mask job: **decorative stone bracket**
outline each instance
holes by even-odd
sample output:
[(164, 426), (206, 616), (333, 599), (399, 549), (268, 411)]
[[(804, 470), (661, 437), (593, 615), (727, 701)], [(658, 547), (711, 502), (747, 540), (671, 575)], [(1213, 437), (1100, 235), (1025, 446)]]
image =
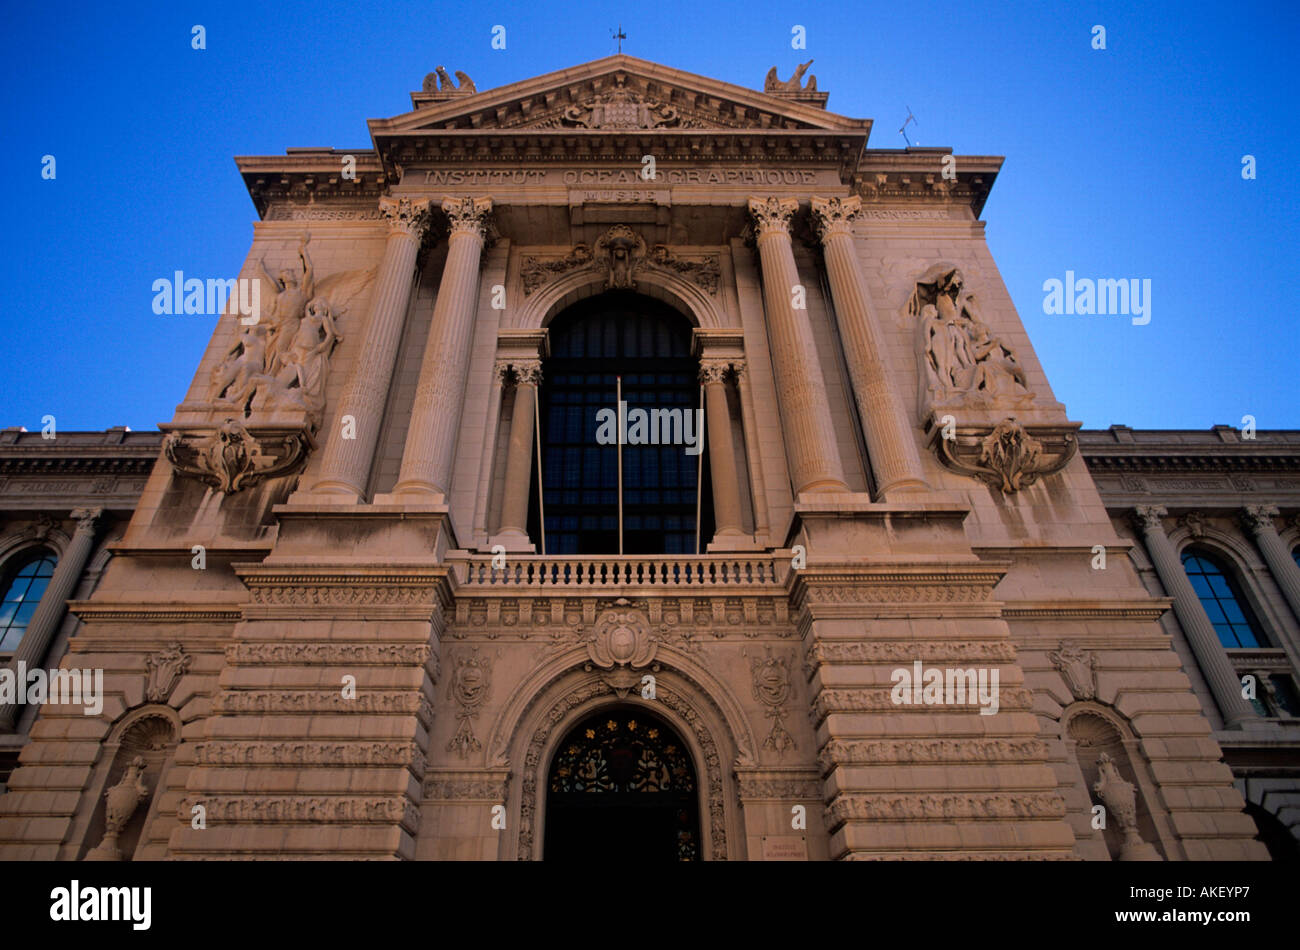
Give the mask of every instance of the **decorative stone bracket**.
[(947, 467), (962, 474), (977, 478), (1008, 495), (1032, 484), (1040, 477), (1057, 473), (1067, 465), (1077, 450), (1076, 432), (1081, 423), (1025, 426), (1011, 416), (992, 426), (977, 425), (943, 424), (944, 417), (935, 414), (930, 417), (926, 427), (931, 446)]
[(163, 444), (164, 455), (179, 475), (198, 479), (223, 493), (234, 494), (263, 480), (287, 474), (297, 468), (316, 446), (307, 428), (257, 427), (252, 431), (238, 420), (231, 418), (216, 426), (160, 427), (167, 431)]

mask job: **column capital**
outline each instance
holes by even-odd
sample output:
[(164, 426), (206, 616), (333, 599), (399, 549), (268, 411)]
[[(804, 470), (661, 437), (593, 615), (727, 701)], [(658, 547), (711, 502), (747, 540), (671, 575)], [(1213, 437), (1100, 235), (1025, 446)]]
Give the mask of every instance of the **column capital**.
[(731, 361), (732, 368), (735, 374), (738, 383), (746, 378), (748, 373), (748, 367), (746, 359), (736, 359)]
[(1143, 531), (1164, 533), (1163, 519), (1168, 513), (1164, 506), (1156, 505), (1146, 505), (1133, 508), (1132, 516), (1136, 525)]
[(748, 210), (757, 223), (760, 235), (779, 232), (788, 236), (792, 217), (798, 209), (798, 202), (795, 198), (766, 197), (750, 196), (748, 200)]
[(1276, 527), (1272, 519), (1280, 514), (1277, 505), (1267, 504), (1245, 506), (1239, 513), (1239, 518), (1242, 525), (1253, 534), (1257, 535), (1263, 533), (1276, 533)]
[(726, 359), (715, 359), (705, 358), (700, 361), (699, 379), (702, 384), (719, 384), (723, 383), (725, 375), (730, 368), (730, 361)]
[(385, 196), (379, 200), (379, 209), (387, 220), (390, 234), (397, 233), (405, 234), (418, 240), (422, 239), (429, 223), (430, 203), (428, 199), (414, 199), (407, 197), (395, 197)]
[(535, 386), (539, 385), (542, 379), (542, 364), (540, 360), (517, 360), (512, 363), (515, 374), (517, 385), (528, 385)]
[(504, 386), (509, 377), (511, 364), (509, 360), (497, 359), (494, 365), (494, 379), (498, 385)]
[(481, 240), (486, 238), (487, 221), (493, 207), (492, 199), (484, 196), (477, 197), (465, 196), (458, 197), (444, 196), (441, 207), (449, 219), (451, 234), (466, 233), (476, 236)]
[(104, 520), (104, 509), (100, 507), (84, 507), (72, 510), (71, 517), (77, 522), (76, 533), (81, 534), (93, 534)]
[(830, 238), (840, 234), (852, 236), (851, 224), (861, 212), (861, 199), (857, 196), (823, 198), (814, 195), (811, 199), (811, 218), (813, 227), (820, 241), (824, 243)]

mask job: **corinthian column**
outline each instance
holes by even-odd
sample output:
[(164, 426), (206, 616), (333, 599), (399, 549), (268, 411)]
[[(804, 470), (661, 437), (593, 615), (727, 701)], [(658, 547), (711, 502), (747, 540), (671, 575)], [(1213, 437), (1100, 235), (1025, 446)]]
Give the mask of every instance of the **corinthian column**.
[[(26, 630), (12, 657), (11, 665), (16, 671), (20, 661), (29, 669), (42, 664), (59, 625), (65, 614), (66, 602), (73, 593), (95, 543), (95, 534), (103, 516), (103, 508), (81, 508), (71, 512), (77, 524), (71, 543), (59, 558), (51, 579), (30, 619)], [(0, 707), (0, 731), (11, 731), (17, 719), (18, 705), (14, 703), (2, 703)]]
[(509, 550), (532, 549), (526, 530), (534, 433), (534, 419), (537, 391), (542, 372), (540, 360), (526, 360), (513, 363), (516, 380), (515, 395), (506, 463), (500, 541)]
[(1241, 515), (1241, 521), (1254, 538), (1273, 576), (1296, 618), (1300, 620), (1300, 569), (1282, 541), (1272, 519), (1279, 514), (1278, 507), (1271, 505), (1255, 505), (1244, 508)]
[(742, 523), (740, 492), (730, 414), (728, 406), (724, 377), (730, 365), (724, 360), (701, 360), (700, 378), (705, 390), (708, 444), (714, 503), (715, 539), (742, 536)]
[(772, 354), (795, 495), (807, 492), (848, 492), (838, 452), (823, 378), (806, 309), (796, 310), (794, 300), (799, 283), (789, 232), (790, 221), (798, 206), (794, 199), (750, 197), (747, 207), (756, 221), (764, 300)]
[(444, 502), (450, 489), (452, 461), (459, 428), (479, 291), (479, 267), (485, 240), (485, 228), (492, 205), (490, 197), (445, 198), (441, 206), (451, 222), (447, 255), (424, 354), (399, 477), (392, 494), (426, 494), (435, 502)]
[(858, 257), (855, 252), (851, 224), (860, 211), (862, 203), (857, 196), (827, 199), (814, 196), (811, 200), (813, 224), (824, 247), (826, 267), (836, 308), (849, 372), (870, 459), (881, 496), (893, 490), (917, 490), (926, 488), (919, 455), (898, 396), (890, 381), (883, 361), (880, 333)]
[(1257, 712), (1242, 695), (1242, 687), (1213, 626), (1191, 584), (1175, 549), (1164, 529), (1162, 519), (1168, 512), (1163, 506), (1139, 506), (1134, 510), (1135, 522), (1143, 534), (1144, 541), (1162, 585), (1167, 593), (1174, 598), (1174, 611), (1228, 728), (1239, 729), (1243, 723), (1259, 718)]
[(429, 201), (386, 197), (380, 199), (379, 206), (389, 225), (388, 237), (372, 299), (364, 340), (346, 383), (335, 420), (326, 445), (320, 475), (311, 492), (339, 496), (339, 500), (357, 502), (364, 494), (410, 299), (416, 255), (429, 221)]

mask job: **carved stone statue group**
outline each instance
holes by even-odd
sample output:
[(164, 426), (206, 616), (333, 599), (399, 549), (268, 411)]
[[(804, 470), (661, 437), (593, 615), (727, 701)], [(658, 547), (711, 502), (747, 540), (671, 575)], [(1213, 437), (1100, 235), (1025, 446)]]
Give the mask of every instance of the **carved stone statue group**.
[[(297, 249), (302, 272), (286, 269), (273, 276), (262, 259), (264, 300), (270, 300), (263, 319), (243, 328), (223, 359), (212, 369), (210, 391), (214, 403), (236, 409), (245, 416), (262, 409), (294, 409), (303, 411), (315, 425), (324, 407), (329, 358), (342, 337), (338, 327), (339, 311), (326, 295), (325, 281), (318, 286), (307, 250), (309, 235), (304, 234)], [(368, 280), (370, 273), (336, 275), (328, 281), (336, 296), (354, 291)]]
[(1012, 347), (993, 334), (988, 325), (982, 320), (975, 294), (964, 291), (964, 278), (959, 269), (940, 266), (927, 271), (917, 282), (908, 309), (917, 319), (917, 351), (922, 370), (920, 377), (922, 406), (934, 407), (954, 402), (993, 402), (1004, 396), (1022, 397), (1029, 393), (1027, 379)]

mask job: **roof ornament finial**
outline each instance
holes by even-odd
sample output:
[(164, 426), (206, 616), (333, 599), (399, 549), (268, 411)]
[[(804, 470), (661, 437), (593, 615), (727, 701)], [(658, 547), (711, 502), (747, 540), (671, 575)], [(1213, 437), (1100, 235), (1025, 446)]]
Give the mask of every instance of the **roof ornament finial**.
[(809, 76), (807, 84), (803, 85), (803, 77), (813, 61), (811, 58), (808, 62), (798, 65), (790, 79), (786, 80), (781, 80), (778, 75), (776, 66), (772, 67), (765, 78), (764, 91), (768, 93), (783, 93), (816, 92), (816, 76)]
[(618, 53), (621, 54), (621, 45), (623, 40), (628, 36), (624, 33), (620, 22), (616, 32), (612, 33), (612, 37), (618, 41)]

